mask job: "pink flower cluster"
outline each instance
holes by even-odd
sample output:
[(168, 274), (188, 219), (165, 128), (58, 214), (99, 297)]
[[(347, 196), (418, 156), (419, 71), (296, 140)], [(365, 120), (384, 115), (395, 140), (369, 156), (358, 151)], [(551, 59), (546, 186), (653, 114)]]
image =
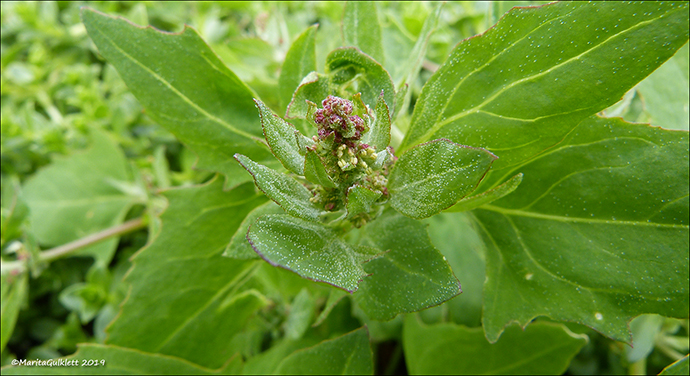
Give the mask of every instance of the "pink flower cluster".
[[(319, 127), (318, 134), (321, 139), (328, 137), (333, 131), (335, 133), (336, 142), (344, 138), (359, 140), (365, 128), (363, 119), (356, 115), (352, 116), (353, 106), (352, 101), (330, 95), (322, 101), (323, 109), (317, 109), (314, 114), (314, 121)], [(351, 130), (354, 129), (354, 134)]]

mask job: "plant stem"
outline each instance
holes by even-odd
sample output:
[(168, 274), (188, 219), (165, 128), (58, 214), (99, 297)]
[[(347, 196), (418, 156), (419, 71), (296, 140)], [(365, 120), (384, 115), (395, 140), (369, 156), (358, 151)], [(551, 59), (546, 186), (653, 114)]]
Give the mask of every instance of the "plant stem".
[[(48, 250), (40, 253), (38, 257), (38, 262), (49, 262), (59, 258), (65, 257), (75, 251), (90, 245), (94, 244), (112, 237), (122, 235), (146, 227), (146, 221), (142, 218), (137, 218), (99, 232), (74, 241)], [(26, 270), (26, 260), (15, 260), (17, 261), (2, 262), (2, 274), (10, 272), (20, 273)]]

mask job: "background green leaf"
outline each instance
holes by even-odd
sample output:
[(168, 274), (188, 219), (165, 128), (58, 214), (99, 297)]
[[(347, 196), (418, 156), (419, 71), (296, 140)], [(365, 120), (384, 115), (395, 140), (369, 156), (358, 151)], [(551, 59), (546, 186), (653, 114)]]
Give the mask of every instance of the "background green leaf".
[(277, 374), (331, 375), (356, 375), (373, 374), (373, 357), (369, 343), (369, 338), (366, 328), (362, 328), (345, 335), (331, 340), (324, 341), (310, 348), (296, 351), (282, 361), (275, 372)]
[(226, 192), (222, 190), (222, 181), (218, 177), (204, 186), (170, 190), (164, 193), (170, 205), (161, 217), (163, 225), (161, 231), (151, 244), (138, 253), (133, 260), (134, 265), (126, 279), (132, 289), (117, 318), (109, 328), (108, 344), (179, 357), (206, 367), (219, 368), (233, 356), (231, 337), (244, 329), (244, 323), (265, 301), (253, 290), (246, 290), (245, 285), (258, 266), (257, 261), (242, 261), (221, 257), (221, 253), (247, 213), (265, 201), (265, 196), (257, 194), (252, 183), (246, 183)]
[[(122, 187), (132, 187), (136, 190), (127, 170), (127, 163), (122, 152), (106, 134), (95, 130), (92, 135), (92, 146), (85, 152), (77, 153), (67, 158), (57, 159), (49, 166), (40, 171), (25, 183), (23, 190), (23, 196), (30, 210), (29, 218), (31, 230), (40, 244), (48, 246), (61, 245), (118, 224), (122, 222), (126, 214), (135, 202), (143, 202), (146, 193), (124, 192)], [(78, 251), (83, 255), (93, 255), (100, 265), (106, 265), (110, 262), (117, 243), (117, 238), (112, 238)]]
[(481, 328), (469, 328), (453, 324), (423, 325), (416, 315), (410, 315), (405, 319), (403, 339), (406, 361), (410, 374), (563, 374), (571, 360), (588, 341), (587, 336), (573, 334), (563, 325), (548, 323), (533, 323), (527, 326), (524, 331), (517, 325), (510, 326), (498, 342), (492, 344), (487, 341)]
[(1, 313), (0, 317), (1, 321), (0, 344), (0, 351), (3, 351), (14, 329), (19, 312), (25, 301), (28, 290), (28, 286), (27, 273), (12, 276), (8, 275), (1, 275), (2, 281), (0, 300), (1, 306)]
[(670, 365), (663, 370), (659, 375), (684, 375), (688, 374), (689, 367), (688, 354), (686, 356)]
[(82, 16), (87, 31), (101, 53), (116, 69), (129, 88), (147, 110), (147, 114), (170, 131), (198, 155), (198, 168), (222, 173), (227, 177), (227, 186), (234, 186), (250, 179), (231, 156), (236, 153), (241, 153), (265, 164), (275, 166), (276, 162), (263, 141), (263, 136), (252, 98), (259, 98), (234, 73), (230, 71), (193, 29), (188, 27), (178, 34), (162, 33), (150, 27), (142, 28), (132, 24), (123, 19), (113, 18), (89, 9), (83, 9)]
[(353, 46), (358, 48), (365, 53), (381, 64), (384, 64), (384, 53), (382, 41), (381, 29), (376, 2), (347, 1), (345, 5), (343, 17), (342, 28), (344, 46)]
[(319, 25), (313, 25), (300, 34), (293, 43), (288, 51), (282, 66), (280, 75), (279, 84), (282, 109), (285, 109), (291, 100), (294, 93), (303, 78), (311, 72), (317, 70), (315, 46), (315, 34)]
[(524, 180), (514, 193), (475, 211), (474, 215), (487, 247), (487, 276), (484, 293), (485, 303), (483, 323), (489, 340), (495, 341), (504, 326), (514, 320), (524, 325), (538, 315), (545, 315), (557, 320), (580, 322), (618, 341), (631, 341), (627, 323), (638, 314), (652, 313), (681, 318), (688, 316), (688, 133), (680, 131), (669, 131), (644, 125), (628, 124), (621, 120), (592, 117), (580, 124), (564, 142), (530, 162), (507, 173), (524, 172)]

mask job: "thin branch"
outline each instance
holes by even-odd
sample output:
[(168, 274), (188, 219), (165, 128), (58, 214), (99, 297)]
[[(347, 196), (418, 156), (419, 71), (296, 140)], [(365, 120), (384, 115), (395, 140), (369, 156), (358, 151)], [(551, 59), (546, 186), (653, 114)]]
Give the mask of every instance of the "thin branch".
[[(38, 257), (38, 262), (49, 262), (59, 258), (65, 257), (75, 251), (107, 239), (113, 237), (125, 234), (146, 227), (146, 221), (142, 218), (137, 218), (113, 227), (60, 246), (48, 250), (40, 253)], [(17, 261), (2, 262), (2, 274), (9, 272), (19, 273), (24, 271), (26, 267), (26, 260), (15, 260)]]

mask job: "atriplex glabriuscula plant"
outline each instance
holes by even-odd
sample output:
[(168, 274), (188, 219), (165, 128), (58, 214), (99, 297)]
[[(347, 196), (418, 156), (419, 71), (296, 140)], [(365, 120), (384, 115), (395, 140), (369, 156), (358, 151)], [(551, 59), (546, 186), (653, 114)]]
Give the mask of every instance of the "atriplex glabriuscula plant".
[[(331, 284), (317, 326), (347, 292), (369, 326), (443, 303), (458, 295), (463, 276), (481, 268), (474, 322), (491, 343), (522, 335), (508, 324), (513, 323), (557, 337), (569, 346), (562, 363), (547, 372), (560, 372), (587, 341), (561, 324), (531, 323), (538, 316), (586, 325), (613, 339), (630, 343), (629, 321), (645, 312), (683, 319), (688, 316), (687, 134), (599, 115), (672, 56), (688, 41), (687, 4), (557, 3), (533, 8), (515, 8), (484, 34), (460, 42), (421, 89), (410, 115), (411, 92), (442, 7), (431, 12), (407, 61), (388, 63), (381, 36), (364, 20), (376, 13), (375, 5), (347, 6), (343, 20), (343, 43), (325, 56), (325, 70), (316, 67), (316, 26), (310, 27), (295, 40), (283, 63), (277, 100), (263, 100), (220, 60), (192, 28), (173, 35), (142, 27), (86, 9), (81, 13), (88, 32), (103, 57), (114, 66), (150, 115), (198, 155), (198, 167), (222, 175), (202, 186), (166, 191), (169, 205), (162, 217), (160, 233), (135, 259), (129, 278), (133, 289), (109, 329), (108, 344), (181, 357), (206, 367), (221, 367), (223, 359), (209, 356), (234, 350), (229, 340), (205, 345), (207, 339), (238, 334), (225, 317), (248, 317), (267, 301), (253, 273), (264, 264), (258, 258), (312, 280)], [(442, 212), (468, 212), (463, 230), (477, 235), (483, 250), (472, 267), (450, 262), (437, 248), (450, 240), (457, 222), (444, 226), (440, 236), (430, 240), (423, 221)], [(404, 318), (403, 340), (410, 370), (431, 373), (441, 367), (422, 348), (424, 337), (445, 345), (466, 329), (425, 327), (412, 314)], [(159, 318), (139, 315), (141, 306), (186, 310), (199, 306), (182, 324), (164, 315), (167, 332), (158, 335)], [(371, 357), (366, 334), (356, 331), (366, 345), (347, 347)], [(176, 338), (194, 339), (200, 348), (192, 351)], [(451, 244), (449, 255), (466, 255), (471, 252)], [(157, 293), (179, 288), (181, 298)], [(152, 333), (147, 339), (133, 337), (136, 332)], [(305, 286), (304, 302), (314, 293)], [(462, 321), (465, 310), (453, 310)], [(183, 282), (178, 276), (194, 274)]]

